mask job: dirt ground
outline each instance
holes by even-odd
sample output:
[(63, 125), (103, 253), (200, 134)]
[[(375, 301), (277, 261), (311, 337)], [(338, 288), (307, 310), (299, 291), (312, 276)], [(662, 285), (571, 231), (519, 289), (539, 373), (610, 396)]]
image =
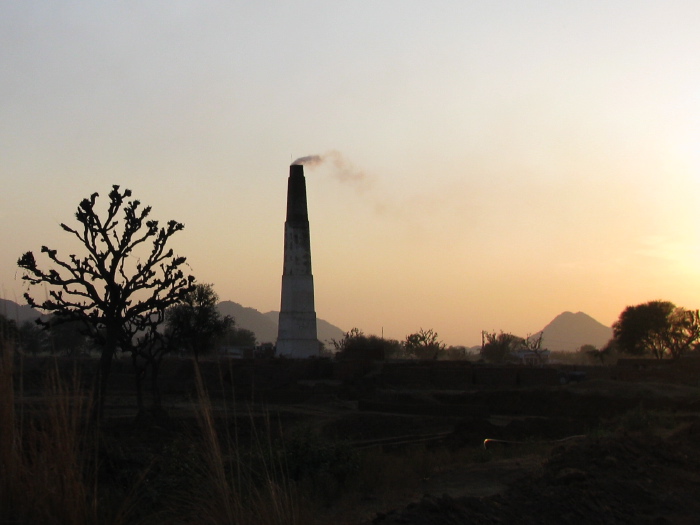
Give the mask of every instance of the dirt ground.
[(584, 523), (673, 524), (694, 524), (700, 521), (700, 423), (691, 423), (664, 439), (644, 433), (630, 433), (592, 438), (556, 448), (548, 459), (540, 464), (523, 464), (505, 471), (500, 479), (509, 483), (506, 489), (491, 495), (477, 495), (468, 481), (473, 476), (486, 476), (485, 492), (498, 488), (493, 483), (494, 465), (461, 473), (463, 496), (458, 489), (448, 493), (431, 492), (418, 501), (398, 510), (382, 513), (369, 523), (381, 525), (399, 524), (432, 525), (510, 523), (527, 524), (580, 524)]
[[(425, 494), (410, 504), (388, 511), (382, 511), (362, 525), (436, 525), (469, 524), (690, 524), (700, 523), (700, 414), (696, 411), (695, 390), (671, 385), (609, 384), (578, 386), (580, 392), (614, 400), (646, 400), (647, 404), (660, 406), (664, 410), (654, 411), (634, 409), (620, 416), (615, 423), (608, 421), (607, 429), (589, 432), (583, 437), (555, 443), (544, 457), (528, 456), (491, 462), (443, 473), (425, 483)], [(523, 446), (517, 444), (492, 446)]]
[[(378, 495), (355, 503), (341, 520), (329, 513), (327, 523), (351, 523), (355, 525), (540, 524), (665, 524), (700, 523), (700, 391), (697, 387), (657, 383), (633, 383), (605, 380), (548, 388), (464, 392), (416, 391), (377, 391), (365, 395), (373, 401), (366, 406), (401, 406), (400, 413), (355, 410), (347, 402), (342, 410), (321, 403), (328, 419), (318, 425), (328, 433), (355, 439), (452, 429), (436, 446), (455, 450), (484, 450), (485, 459), (442, 468), (389, 499)], [(436, 412), (449, 413), (445, 406), (467, 407), (466, 417), (430, 416), (432, 406)], [(483, 443), (487, 437), (493, 439), (485, 449)]]

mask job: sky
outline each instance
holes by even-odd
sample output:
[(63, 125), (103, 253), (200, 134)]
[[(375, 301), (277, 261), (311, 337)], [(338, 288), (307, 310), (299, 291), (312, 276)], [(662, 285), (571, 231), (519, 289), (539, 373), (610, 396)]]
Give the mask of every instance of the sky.
[(21, 302), (26, 287), (16, 263), (21, 253), (47, 245), (66, 255), (81, 251), (58, 224), (73, 224), (78, 202), (96, 191), (105, 199), (113, 183), (132, 190), (135, 198), (153, 207), (152, 218), (184, 222), (185, 229), (172, 238), (172, 248), (186, 259), (199, 282), (212, 284), (219, 297), (262, 311), (279, 310), (288, 165), (299, 156), (322, 155), (326, 161), (306, 171), (317, 316), (341, 327), (401, 340), (420, 329), (433, 329), (447, 345), (479, 345), (482, 330), (534, 334), (563, 311), (581, 311), (610, 326), (625, 307), (660, 298), (691, 309), (700, 306), (700, 4), (695, 0), (592, 0), (588, 2), (435, 0), (334, 1), (126, 0), (118, 2), (25, 0), (0, 5), (0, 296)]

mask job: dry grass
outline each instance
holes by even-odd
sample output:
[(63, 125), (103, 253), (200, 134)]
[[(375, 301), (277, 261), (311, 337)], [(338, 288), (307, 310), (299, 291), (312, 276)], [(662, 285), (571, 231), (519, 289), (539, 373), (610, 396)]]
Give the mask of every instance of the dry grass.
[(170, 464), (191, 461), (180, 473), (186, 481), (191, 474), (198, 483), (184, 493), (163, 494), (157, 509), (138, 508), (139, 485), (150, 476), (149, 466), (134, 478), (132, 491), (117, 502), (98, 486), (97, 431), (88, 425), (92, 399), (82, 389), (76, 373), (68, 384), (61, 380), (56, 370), (49, 374), (41, 404), (35, 402), (23, 417), (18, 411), (14, 381), (14, 355), (12, 345), (3, 342), (0, 358), (0, 515), (0, 524), (66, 524), (77, 525), (133, 523), (137, 513), (143, 523), (177, 523), (259, 525), (291, 525), (309, 523), (309, 509), (296, 484), (287, 477), (284, 455), (279, 453), (278, 444), (272, 442), (269, 419), (265, 428), (256, 428), (252, 446), (240, 447), (236, 435), (220, 435), (209, 398), (199, 377), (198, 382), (199, 399), (198, 412), (200, 435), (189, 440), (188, 445), (197, 451), (195, 460), (174, 456), (163, 459)]
[[(98, 491), (98, 425), (91, 424), (93, 396), (81, 383), (80, 374), (74, 369), (70, 381), (60, 376), (57, 365), (46, 375), (43, 395), (35, 398), (33, 404), (26, 403), (22, 382), (22, 356), (14, 352), (14, 344), (0, 338), (0, 473), (0, 524), (25, 525), (118, 525), (135, 522), (130, 515), (132, 499), (127, 498), (114, 502)], [(19, 377), (19, 389), (15, 384), (15, 377)], [(18, 364), (20, 373), (14, 372)]]
[(201, 433), (201, 462), (193, 467), (198, 470), (196, 477), (201, 483), (179, 499), (180, 503), (173, 505), (167, 513), (168, 519), (182, 523), (221, 525), (292, 525), (309, 523), (310, 508), (304, 501), (297, 486), (289, 479), (283, 457), (279, 455), (270, 433), (271, 424), (268, 418), (264, 429), (253, 427), (254, 434), (251, 443), (245, 447), (241, 446), (236, 435), (218, 430), (210, 399), (202, 382), (201, 375), (197, 372), (196, 377), (198, 396), (198, 416)]
[[(373, 510), (388, 509), (407, 498), (420, 497), (423, 481), (451, 468), (483, 462), (512, 451), (455, 450), (418, 444), (387, 452), (377, 448), (357, 452), (345, 443), (325, 441), (317, 435), (282, 434), (268, 415), (262, 424), (250, 414), (251, 435), (242, 440), (236, 433), (236, 414), (226, 412), (237, 403), (225, 403), (215, 413), (201, 377), (196, 375), (198, 424), (196, 435), (177, 436), (172, 447), (165, 447), (160, 461), (176, 479), (174, 486), (156, 479), (156, 474), (143, 464), (128, 477), (132, 493), (115, 491), (109, 486), (98, 486), (97, 434), (86, 425), (92, 399), (84, 394), (77, 378), (65, 384), (55, 372), (48, 377), (44, 404), (36, 412), (18, 413), (13, 382), (13, 354), (6, 344), (0, 362), (0, 524), (110, 524), (133, 523), (137, 514), (143, 523), (269, 525), (290, 525), (320, 523), (356, 523)], [(155, 483), (159, 483), (156, 503), (152, 506), (136, 499)]]
[(85, 423), (91, 399), (83, 395), (78, 384), (65, 385), (54, 371), (48, 376), (45, 406), (39, 412), (29, 412), (18, 418), (13, 381), (14, 355), (12, 345), (5, 343), (0, 360), (0, 463), (3, 473), (0, 482), (0, 508), (3, 522), (22, 524), (26, 523), (59, 524), (69, 523), (79, 525), (99, 522), (93, 461), (88, 450), (92, 448)]

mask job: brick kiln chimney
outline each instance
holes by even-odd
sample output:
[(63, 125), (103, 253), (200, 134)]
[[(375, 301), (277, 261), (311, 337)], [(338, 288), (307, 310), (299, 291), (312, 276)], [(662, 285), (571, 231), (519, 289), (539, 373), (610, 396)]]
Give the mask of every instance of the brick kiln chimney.
[(287, 211), (285, 226), (284, 249), (284, 259), (277, 345), (277, 354), (294, 358), (305, 358), (319, 355), (319, 342), (317, 338), (316, 315), (314, 305), (314, 290), (311, 263), (310, 238), (305, 181), (303, 165), (292, 164), (290, 168), (290, 174), (288, 180)]

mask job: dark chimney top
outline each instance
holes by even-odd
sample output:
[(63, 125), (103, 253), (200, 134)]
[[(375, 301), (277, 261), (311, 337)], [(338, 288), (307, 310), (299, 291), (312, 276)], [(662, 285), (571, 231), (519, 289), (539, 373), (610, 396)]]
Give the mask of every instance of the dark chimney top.
[(292, 223), (308, 223), (307, 203), (305, 181), (303, 165), (299, 164), (292, 164), (290, 167), (290, 173), (288, 181), (288, 188), (287, 211), (286, 221)]

